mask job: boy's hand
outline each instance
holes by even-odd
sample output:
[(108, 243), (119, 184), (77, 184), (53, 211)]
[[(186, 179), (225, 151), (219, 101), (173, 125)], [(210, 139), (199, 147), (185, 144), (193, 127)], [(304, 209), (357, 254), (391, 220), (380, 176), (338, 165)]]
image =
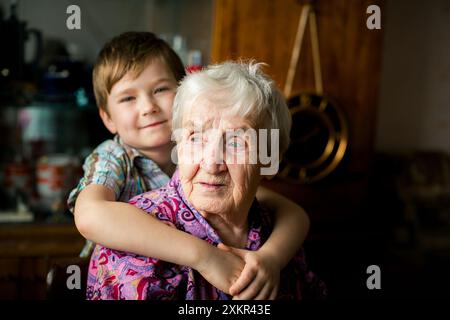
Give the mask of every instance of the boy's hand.
[(244, 267), (244, 260), (233, 252), (219, 249), (214, 246), (209, 245), (210, 248), (204, 252), (196, 269), (208, 282), (220, 290), (230, 295), (230, 288), (232, 285), (239, 277)]
[(231, 295), (234, 295), (233, 300), (247, 300), (251, 299), (258, 300), (274, 300), (277, 296), (279, 287), (280, 275), (280, 268), (275, 258), (264, 254), (262, 251), (251, 251), (230, 247), (220, 243), (217, 247), (225, 251), (231, 252), (240, 257), (245, 261), (245, 266), (236, 282), (235, 281), (229, 290)]

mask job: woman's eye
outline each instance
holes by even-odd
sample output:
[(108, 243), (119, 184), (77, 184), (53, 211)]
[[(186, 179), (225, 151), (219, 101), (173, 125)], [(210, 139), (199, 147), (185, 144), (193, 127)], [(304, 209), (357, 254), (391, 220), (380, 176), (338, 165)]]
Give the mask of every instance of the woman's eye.
[(228, 144), (227, 142), (228, 147), (234, 150), (239, 151), (245, 148), (246, 145), (244, 140), (240, 137), (235, 137), (228, 138)]
[(202, 138), (200, 133), (194, 133), (189, 136), (188, 141), (191, 143), (197, 144), (202, 142)]
[(135, 99), (133, 96), (126, 96), (128, 97), (124, 97), (119, 100), (119, 103), (127, 102), (131, 101)]

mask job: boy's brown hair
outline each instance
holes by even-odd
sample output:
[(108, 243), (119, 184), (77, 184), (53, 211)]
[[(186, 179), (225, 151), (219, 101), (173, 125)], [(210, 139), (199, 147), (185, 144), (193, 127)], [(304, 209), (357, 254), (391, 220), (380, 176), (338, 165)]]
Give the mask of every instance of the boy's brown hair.
[(144, 70), (153, 59), (160, 58), (165, 62), (178, 83), (184, 77), (185, 71), (182, 61), (176, 53), (166, 42), (150, 32), (127, 32), (113, 38), (104, 45), (97, 58), (93, 72), (93, 87), (96, 100), (97, 106), (107, 112), (107, 99), (113, 86), (129, 72), (134, 77), (138, 77), (140, 73)]

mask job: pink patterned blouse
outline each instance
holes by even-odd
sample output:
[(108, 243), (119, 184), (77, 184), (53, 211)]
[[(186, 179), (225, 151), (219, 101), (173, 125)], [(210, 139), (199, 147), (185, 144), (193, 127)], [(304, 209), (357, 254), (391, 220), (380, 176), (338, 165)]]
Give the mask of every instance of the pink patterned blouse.
[[(170, 263), (157, 259), (114, 250), (97, 245), (92, 255), (88, 272), (87, 299), (97, 300), (102, 299), (122, 299), (143, 300), (147, 299), (166, 300), (191, 300), (196, 299), (219, 300), (230, 299), (231, 297), (208, 283), (198, 272), (191, 268)], [(184, 231), (215, 245), (222, 242), (217, 233), (199, 213), (190, 204), (184, 196), (177, 171), (165, 187), (142, 194), (131, 199), (130, 203), (140, 208), (160, 220), (173, 227)], [(326, 289), (323, 283), (312, 272), (307, 270), (302, 249), (281, 273), (279, 299), (297, 299), (308, 298), (319, 299), (325, 297)], [(246, 250), (256, 250), (261, 247), (268, 237), (272, 228), (270, 217), (255, 201), (248, 215), (249, 223), (249, 230)]]

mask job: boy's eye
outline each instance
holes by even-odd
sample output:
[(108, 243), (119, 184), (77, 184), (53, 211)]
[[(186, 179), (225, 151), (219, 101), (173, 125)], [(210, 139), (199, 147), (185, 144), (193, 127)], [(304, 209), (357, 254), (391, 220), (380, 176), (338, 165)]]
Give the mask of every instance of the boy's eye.
[(132, 100), (136, 99), (132, 96), (128, 96), (121, 98), (119, 101), (119, 103), (132, 101)]
[(170, 88), (168, 87), (158, 87), (160, 88), (156, 88), (154, 91), (155, 95), (157, 93), (164, 92), (170, 90)]

